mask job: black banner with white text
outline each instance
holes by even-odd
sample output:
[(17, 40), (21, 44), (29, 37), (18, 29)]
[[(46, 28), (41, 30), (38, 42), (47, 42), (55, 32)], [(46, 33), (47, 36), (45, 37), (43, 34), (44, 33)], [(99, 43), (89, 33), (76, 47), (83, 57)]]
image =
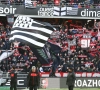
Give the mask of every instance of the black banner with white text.
[(68, 7), (64, 7), (50, 6), (38, 6), (35, 8), (29, 9), (31, 8), (25, 8), (25, 6), (23, 5), (0, 5), (0, 16), (6, 16), (7, 14), (22, 15), (27, 15), (31, 17), (38, 16), (36, 17), (41, 17), (42, 15), (42, 18), (45, 17), (51, 18), (48, 16), (54, 16), (52, 17), (56, 16), (56, 18), (60, 16), (60, 17), (64, 17), (69, 18), (69, 17), (80, 18), (78, 17), (83, 18), (89, 18), (87, 17), (94, 18), (100, 18), (100, 9), (92, 8), (94, 9), (89, 8), (91, 9), (85, 8), (81, 8), (66, 6)]

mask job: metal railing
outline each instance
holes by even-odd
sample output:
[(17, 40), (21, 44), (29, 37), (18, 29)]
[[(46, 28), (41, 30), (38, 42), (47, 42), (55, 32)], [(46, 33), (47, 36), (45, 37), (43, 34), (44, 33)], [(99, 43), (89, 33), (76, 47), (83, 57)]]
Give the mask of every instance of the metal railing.
[[(20, 78), (27, 77), (28, 74), (17, 74), (17, 77)], [(10, 74), (8, 73), (6, 74), (2, 74), (1, 77), (4, 78), (10, 78)]]

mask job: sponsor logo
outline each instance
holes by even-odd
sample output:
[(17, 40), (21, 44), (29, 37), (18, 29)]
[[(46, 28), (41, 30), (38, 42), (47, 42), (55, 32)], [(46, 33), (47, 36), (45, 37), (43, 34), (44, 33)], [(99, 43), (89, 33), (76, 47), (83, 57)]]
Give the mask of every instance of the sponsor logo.
[(77, 88), (82, 87), (100, 87), (100, 80), (96, 79), (91, 79), (93, 78), (89, 79), (82, 79), (84, 80), (80, 79), (76, 80), (75, 83), (75, 87), (79, 87)]
[[(24, 80), (17, 80), (17, 85), (20, 86), (24, 86)], [(10, 81), (12, 80), (8, 80), (8, 82), (4, 85), (9, 86), (10, 86)]]
[[(74, 88), (97, 88), (98, 87), (99, 89), (100, 85), (100, 79), (98, 78), (76, 78), (74, 86), (76, 87)], [(69, 86), (65, 84), (67, 83), (65, 83), (67, 79), (68, 78), (60, 78), (60, 86), (61, 88), (65, 88)], [(52, 83), (54, 81), (53, 79)]]
[(67, 15), (77, 15), (78, 11), (78, 8), (72, 7), (67, 7)]
[(67, 8), (65, 7), (57, 7), (55, 6), (51, 8), (43, 8), (43, 7), (38, 10), (38, 15), (41, 16), (65, 16), (66, 14), (66, 12)]
[(40, 8), (38, 11), (38, 15), (41, 16), (53, 16), (53, 10), (54, 12), (53, 8)]
[(100, 17), (100, 11), (95, 11), (97, 10), (94, 11), (90, 9), (91, 10), (87, 9), (85, 9), (81, 11), (81, 16), (84, 17)]
[(13, 8), (12, 6), (8, 7), (3, 8), (5, 7), (0, 7), (0, 14), (15, 14), (15, 12), (17, 8)]
[(41, 86), (44, 90), (45, 89), (48, 87), (48, 80), (49, 79), (45, 78), (41, 80)]

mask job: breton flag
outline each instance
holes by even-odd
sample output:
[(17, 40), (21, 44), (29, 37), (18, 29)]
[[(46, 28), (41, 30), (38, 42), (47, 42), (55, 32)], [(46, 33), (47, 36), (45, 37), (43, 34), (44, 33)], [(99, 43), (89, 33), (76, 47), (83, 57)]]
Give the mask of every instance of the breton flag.
[(25, 16), (18, 16), (15, 21), (12, 28), (11, 32), (11, 36), (9, 40), (12, 42), (16, 40), (17, 41), (25, 44), (29, 46), (34, 53), (35, 51), (35, 55), (43, 66), (43, 64), (48, 64), (50, 63), (50, 59), (46, 53), (44, 49), (44, 47), (50, 36), (53, 32), (55, 30), (56, 30), (52, 25), (46, 22), (41, 22), (30, 18)]
[(67, 7), (67, 15), (77, 15), (78, 13), (78, 8), (76, 7)]
[(66, 7), (60, 7), (54, 6), (54, 16), (65, 16), (66, 14)]
[(44, 22), (37, 21), (28, 17), (22, 16), (18, 16), (14, 23), (12, 28), (11, 35), (13, 37), (10, 37), (10, 41), (16, 40), (20, 42), (22, 42), (28, 45), (29, 46), (31, 46), (35, 48), (40, 48), (44, 47), (44, 46), (46, 42), (47, 40), (48, 42), (48, 39), (52, 33), (55, 29), (51, 24)]
[(37, 4), (37, 1), (27, 0), (25, 0), (25, 8), (36, 8)]

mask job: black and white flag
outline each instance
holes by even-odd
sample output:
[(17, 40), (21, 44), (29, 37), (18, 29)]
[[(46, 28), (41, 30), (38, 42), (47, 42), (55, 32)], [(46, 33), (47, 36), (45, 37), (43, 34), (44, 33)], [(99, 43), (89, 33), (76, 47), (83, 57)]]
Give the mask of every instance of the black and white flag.
[(57, 16), (65, 16), (66, 14), (66, 7), (60, 7), (54, 6), (54, 14), (52, 15)]
[(0, 62), (5, 59), (12, 55), (13, 54), (15, 50), (11, 51), (7, 51), (3, 50), (5, 51), (2, 50), (2, 54), (0, 56)]
[(77, 15), (78, 13), (78, 8), (76, 7), (67, 7), (67, 15)]
[(29, 0), (25, 0), (25, 8), (36, 8), (37, 4), (37, 2), (35, 1)]
[(51, 24), (44, 22), (37, 21), (32, 19), (28, 17), (22, 16), (18, 16), (13, 25), (11, 33), (12, 37), (10, 37), (10, 41), (16, 40), (20, 42), (22, 42), (28, 45), (29, 46), (35, 47), (36, 48), (40, 48), (44, 47), (45, 43), (49, 40), (48, 39), (52, 33), (55, 29)]

